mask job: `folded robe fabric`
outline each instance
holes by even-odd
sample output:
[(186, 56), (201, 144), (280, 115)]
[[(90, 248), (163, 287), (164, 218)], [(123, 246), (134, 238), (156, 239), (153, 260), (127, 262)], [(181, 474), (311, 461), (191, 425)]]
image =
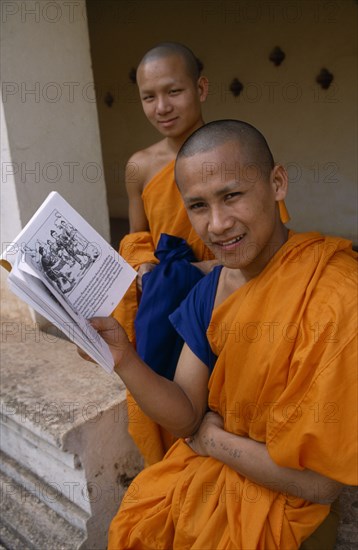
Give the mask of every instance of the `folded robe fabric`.
[[(154, 255), (154, 247), (152, 237), (148, 231), (144, 231), (126, 235), (121, 242), (119, 252), (122, 256), (134, 269), (138, 270), (141, 264), (146, 262), (153, 263), (158, 263)], [(121, 301), (117, 306), (113, 313), (113, 317), (119, 322), (126, 332), (130, 341), (135, 344), (134, 320), (136, 315), (138, 306), (137, 283), (136, 278), (130, 286)]]
[(203, 277), (203, 273), (190, 263), (197, 261), (191, 249), (184, 240), (174, 236), (162, 234), (154, 256), (159, 260), (159, 264), (150, 272), (144, 275), (142, 285), (142, 295), (135, 321), (136, 345), (139, 356), (157, 373), (169, 379), (174, 379), (175, 370), (183, 344), (183, 340), (173, 327), (168, 317), (179, 305), (196, 283)]
[[(357, 264), (349, 242), (342, 239), (325, 237), (315, 233), (293, 235), (275, 255), (260, 275), (237, 290), (213, 311), (207, 335), (211, 348), (218, 358), (209, 380), (209, 406), (223, 417), (226, 431), (265, 443), (272, 458), (278, 465), (300, 470), (308, 468), (345, 484), (357, 484)], [(329, 506), (307, 501), (275, 490), (275, 482), (270, 489), (257, 484), (215, 459), (198, 455), (179, 439), (161, 461), (140, 473), (124, 497), (119, 512), (110, 525), (108, 549), (153, 549), (194, 550), (205, 549), (250, 550), (295, 549), (320, 525), (329, 512)], [(199, 292), (203, 278), (188, 297), (189, 302), (195, 296), (194, 309), (198, 310), (207, 297)], [(200, 330), (200, 323), (195, 323), (188, 327), (190, 331)]]
[(157, 248), (161, 234), (165, 233), (184, 239), (192, 249), (197, 261), (213, 259), (213, 255), (199, 237), (191, 225), (180, 193), (176, 184), (174, 176), (174, 169), (175, 161), (173, 160), (154, 176), (150, 182), (145, 186), (142, 194), (142, 198), (145, 212), (149, 223), (149, 230), (153, 240), (154, 248)]

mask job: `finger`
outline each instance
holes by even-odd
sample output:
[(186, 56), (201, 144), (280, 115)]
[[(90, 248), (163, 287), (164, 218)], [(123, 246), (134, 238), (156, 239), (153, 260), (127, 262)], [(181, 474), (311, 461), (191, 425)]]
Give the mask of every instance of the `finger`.
[(82, 348), (77, 347), (77, 351), (81, 358), (87, 361), (94, 362), (94, 360), (85, 352), (81, 349)]
[(90, 319), (89, 320), (90, 325), (98, 331), (98, 332), (102, 331), (111, 330), (117, 328), (119, 325), (117, 320), (110, 316), (108, 317), (94, 317)]

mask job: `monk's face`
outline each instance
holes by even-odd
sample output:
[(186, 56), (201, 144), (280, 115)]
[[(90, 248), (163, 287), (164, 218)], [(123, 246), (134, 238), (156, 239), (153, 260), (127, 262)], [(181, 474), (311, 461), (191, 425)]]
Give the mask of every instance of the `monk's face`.
[(203, 76), (195, 83), (188, 73), (184, 60), (179, 55), (172, 55), (149, 61), (139, 66), (137, 73), (137, 82), (144, 113), (153, 126), (165, 137), (184, 138), (191, 134), (196, 128), (202, 125), (201, 104), (207, 97), (207, 81)]
[(256, 165), (249, 161), (237, 142), (231, 141), (211, 151), (199, 153), (191, 157), (179, 159), (176, 168), (177, 180), (191, 223), (198, 234), (225, 267), (242, 269), (249, 276), (254, 276), (262, 270), (274, 253), (286, 240), (287, 232), (280, 220), (277, 201), (284, 199), (287, 189), (287, 176), (283, 167), (277, 166), (267, 175)]

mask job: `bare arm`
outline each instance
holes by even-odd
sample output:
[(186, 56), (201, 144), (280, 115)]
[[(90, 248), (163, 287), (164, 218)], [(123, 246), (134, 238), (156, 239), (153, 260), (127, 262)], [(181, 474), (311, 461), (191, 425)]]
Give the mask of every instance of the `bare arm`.
[[(109, 345), (115, 362), (115, 371), (125, 384), (142, 410), (156, 422), (178, 437), (184, 437), (195, 433), (199, 426), (206, 411), (208, 391), (207, 387), (209, 375), (207, 367), (185, 345), (179, 360), (174, 381), (169, 380), (157, 374), (142, 361), (130, 343), (123, 329), (113, 317), (103, 318), (98, 317), (93, 319), (91, 323)], [(83, 357), (89, 359), (83, 352), (79, 352)]]
[(197, 433), (186, 442), (199, 454), (212, 457), (226, 464), (239, 473), (252, 481), (275, 491), (323, 504), (331, 504), (338, 496), (342, 489), (343, 485), (312, 470), (298, 470), (279, 466), (271, 459), (265, 444), (251, 439), (227, 432), (223, 428), (223, 420), (218, 414), (210, 412), (206, 414)]
[(130, 233), (149, 230), (149, 224), (145, 212), (142, 197), (142, 193), (145, 181), (145, 175), (144, 173), (142, 155), (139, 153), (135, 153), (129, 160), (126, 167), (125, 177), (125, 181), (129, 204), (129, 217)]
[[(129, 214), (129, 231), (132, 233), (143, 231), (149, 231), (149, 223), (146, 215), (142, 198), (142, 194), (145, 181), (145, 160), (142, 152), (138, 152), (131, 157), (128, 162), (126, 168), (125, 180), (129, 204), (128, 212)], [(142, 291), (142, 278), (143, 274), (152, 270), (153, 270), (156, 264), (146, 262), (139, 267), (137, 281), (137, 286), (140, 291)]]

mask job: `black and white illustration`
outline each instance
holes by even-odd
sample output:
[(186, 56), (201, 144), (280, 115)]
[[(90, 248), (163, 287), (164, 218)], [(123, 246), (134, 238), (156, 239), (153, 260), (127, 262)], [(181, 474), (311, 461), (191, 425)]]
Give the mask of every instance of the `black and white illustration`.
[(137, 273), (84, 218), (56, 191), (51, 191), (45, 200), (13, 241), (7, 244), (5, 251), (0, 255), (0, 265), (9, 271), (8, 282), (10, 290), (56, 327), (71, 340), (88, 354), (109, 373), (113, 372), (114, 360), (108, 345), (87, 320), (96, 315), (105, 317), (111, 314), (135, 278)]
[(40, 270), (52, 286), (65, 295), (69, 295), (88, 272), (100, 256), (100, 248), (94, 243), (89, 242), (58, 210), (53, 210), (33, 236), (24, 246), (25, 261), (31, 264), (36, 270)]

